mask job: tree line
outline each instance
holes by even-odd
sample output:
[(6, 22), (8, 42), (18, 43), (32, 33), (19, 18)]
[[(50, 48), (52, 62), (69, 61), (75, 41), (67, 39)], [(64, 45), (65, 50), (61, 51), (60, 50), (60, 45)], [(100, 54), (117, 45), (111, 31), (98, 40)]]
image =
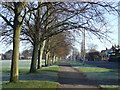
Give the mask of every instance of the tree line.
[[(43, 52), (46, 56), (46, 66), (48, 66), (51, 62), (48, 62), (52, 60), (52, 63), (57, 59), (65, 56), (68, 55), (68, 54), (70, 50), (71, 44), (70, 40), (65, 39), (69, 36), (69, 31), (76, 31), (83, 32), (84, 28), (88, 33), (91, 33), (95, 35), (100, 39), (103, 38), (107, 38), (106, 33), (110, 31), (104, 29), (107, 25), (107, 21), (105, 20), (105, 16), (106, 12), (110, 14), (113, 13), (113, 14), (117, 14), (116, 4), (112, 2), (92, 2), (84, 1), (82, 2), (1, 2), (2, 9), (0, 15), (4, 21), (2, 27), (2, 34), (3, 38), (2, 39), (8, 43), (13, 43), (13, 49), (12, 58), (11, 69), (10, 82), (16, 82), (20, 79), (18, 79), (19, 75), (18, 63), (19, 55), (19, 44), (21, 40), (25, 40), (31, 43), (33, 47), (32, 59), (31, 60), (30, 73), (33, 73), (37, 71), (37, 69), (43, 68), (42, 67), (42, 60)], [(37, 63), (37, 58), (38, 60), (38, 66)]]

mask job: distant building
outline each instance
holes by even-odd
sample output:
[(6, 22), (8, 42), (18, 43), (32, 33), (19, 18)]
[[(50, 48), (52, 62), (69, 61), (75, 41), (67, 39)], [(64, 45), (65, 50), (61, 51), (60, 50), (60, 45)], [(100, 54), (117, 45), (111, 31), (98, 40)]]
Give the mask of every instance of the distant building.
[(90, 52), (86, 54), (86, 59), (87, 57), (88, 61), (97, 61), (101, 60), (101, 57), (100, 52), (96, 51), (97, 52)]
[(103, 50), (102, 49), (101, 54), (102, 59), (100, 60), (108, 60), (110, 55), (109, 52), (109, 50)]
[(12, 60), (12, 54), (13, 50), (9, 50), (4, 54), (5, 56), (5, 58), (3, 59), (8, 60)]
[(24, 50), (22, 53), (22, 55), (23, 55), (25, 56), (20, 56), (24, 59), (32, 59), (32, 49), (28, 50)]
[(32, 59), (32, 56), (27, 56), (26, 59)]
[(2, 60), (2, 54), (0, 54), (0, 60)]
[(32, 56), (26, 56), (26, 57), (22, 54), (20, 54), (19, 57), (19, 59), (32, 59)]
[(0, 54), (0, 60), (5, 60), (5, 55), (4, 54)]
[(19, 59), (24, 59), (25, 58), (24, 55), (20, 54), (19, 57)]
[(106, 50), (102, 50), (101, 53), (102, 60), (113, 60), (113, 61), (118, 59), (115, 58), (120, 58), (120, 46), (118, 45), (119, 46), (115, 46), (117, 45), (113, 46), (109, 49), (106, 48)]

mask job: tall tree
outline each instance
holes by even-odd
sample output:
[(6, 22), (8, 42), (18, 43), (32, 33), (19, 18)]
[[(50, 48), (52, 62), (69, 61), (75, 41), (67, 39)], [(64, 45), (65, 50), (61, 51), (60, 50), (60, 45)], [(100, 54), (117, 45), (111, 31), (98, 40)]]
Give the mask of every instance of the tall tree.
[[(39, 15), (38, 17), (38, 13), (35, 17), (37, 16), (37, 18), (39, 17), (39, 19), (37, 21), (38, 24), (39, 22), (39, 36), (37, 36), (38, 34), (37, 32), (36, 35), (39, 39), (41, 43), (45, 40), (52, 36), (62, 32), (66, 30), (74, 29), (82, 31), (83, 27), (85, 30), (90, 32), (99, 37), (97, 38), (105, 37), (105, 34), (103, 34), (107, 31), (103, 31), (102, 28), (100, 30), (96, 24), (98, 24), (99, 21), (99, 25), (105, 26), (106, 24), (105, 20), (104, 19), (104, 13), (106, 9), (109, 13), (110, 10), (114, 11), (116, 10), (112, 5), (111, 3), (99, 2), (55, 2), (46, 6), (40, 11), (38, 12), (42, 12), (40, 16)], [(33, 64), (34, 68), (36, 67), (36, 63), (32, 64), (31, 63), (31, 67)], [(37, 56), (34, 60), (31, 60), (36, 62), (37, 60)], [(32, 70), (31, 68), (30, 72), (35, 71), (37, 70), (33, 69)], [(29, 30), (33, 32), (35, 31)], [(37, 53), (38, 53), (37, 49), (36, 52)], [(37, 25), (35, 23), (33, 24)], [(38, 26), (34, 27), (36, 28)], [(33, 36), (32, 38), (34, 38)], [(38, 49), (38, 46), (37, 47)]]
[[(53, 64), (54, 62), (56, 57), (63, 57), (67, 56), (70, 52), (71, 48), (71, 44), (70, 40), (68, 40), (65, 33), (62, 33), (58, 34), (50, 38), (49, 42), (47, 42), (47, 46), (48, 45), (46, 49), (46, 52), (51, 55), (52, 61)], [(50, 62), (50, 60), (48, 61), (47, 59), (47, 62)]]
[[(18, 72), (18, 67), (19, 51), (20, 34), (23, 23), (27, 14), (30, 13), (30, 12), (38, 9), (45, 4), (47, 3), (44, 3), (38, 6), (39, 7), (34, 7), (32, 8), (31, 6), (31, 10), (26, 9), (26, 7), (27, 3), (25, 2), (3, 2), (1, 3), (3, 7), (2, 14), (1, 12), (0, 17), (2, 17), (4, 21), (5, 21), (7, 25), (11, 27), (13, 31), (13, 38), (12, 36), (13, 40), (13, 51), (12, 58), (11, 71), (10, 82), (17, 82), (18, 80), (19, 72), (18, 74), (19, 70)], [(11, 34), (8, 29), (7, 33), (9, 33), (9, 36)]]
[[(40, 55), (41, 53), (40, 58), (42, 58), (43, 47), (42, 46), (45, 40), (52, 36), (57, 34), (63, 31), (66, 26), (64, 25), (69, 24), (66, 21), (67, 19), (62, 20), (58, 21), (60, 17), (57, 17), (56, 13), (57, 14), (58, 14), (56, 10), (56, 7), (54, 10), (53, 6), (55, 7), (56, 4), (51, 3), (51, 6), (49, 3), (49, 7), (47, 6), (46, 6), (40, 10), (35, 11), (30, 15), (29, 16), (28, 20), (27, 18), (26, 20), (26, 24), (23, 30), (23, 33), (27, 36), (29, 41), (31, 41), (34, 47), (33, 52), (32, 62), (31, 65), (30, 72), (36, 72), (36, 65), (37, 57), (36, 57), (38, 54), (38, 49), (42, 50), (40, 53)], [(60, 30), (56, 29), (59, 28), (60, 28)], [(40, 68), (41, 66), (40, 64), (40, 66), (38, 65)], [(71, 17), (70, 15), (69, 19)], [(34, 50), (35, 48), (35, 52)], [(41, 62), (40, 60), (39, 62)]]
[(96, 44), (90, 43), (88, 46), (89, 52), (91, 52), (98, 51), (96, 50), (98, 46)]
[(10, 17), (8, 18), (1, 14), (0, 15), (4, 20), (7, 24), (8, 25), (12, 27), (14, 32), (13, 35), (13, 51), (12, 60), (11, 69), (11, 73), (10, 82), (14, 82), (18, 81), (18, 74), (19, 76), (18, 71), (18, 66), (19, 52), (19, 41), (21, 28), (24, 20), (24, 18), (23, 16), (21, 21), (21, 15), (22, 11), (24, 8), (26, 3), (20, 2), (22, 3), (16, 2), (12, 3), (2, 3), (3, 7), (5, 7), (9, 12), (7, 13), (12, 13), (13, 17), (14, 15), (13, 22), (11, 22), (11, 18)]
[[(114, 13), (113, 11), (116, 11), (116, 7), (113, 3), (109, 2), (88, 2), (85, 1), (81, 2), (45, 2), (41, 4), (37, 5), (35, 5), (36, 3), (33, 4), (33, 7), (31, 4), (27, 10), (25, 7), (26, 3), (21, 2), (7, 3), (3, 3), (3, 6), (10, 12), (12, 18), (6, 16), (6, 17), (2, 14), (0, 14), (0, 15), (8, 25), (12, 27), (14, 32), (13, 37), (13, 55), (12, 66), (11, 71), (14, 73), (11, 73), (11, 81), (17, 81), (18, 79), (18, 57), (19, 42), (20, 32), (22, 25), (26, 15), (27, 14), (32, 11), (35, 10), (39, 9), (39, 7), (42, 7), (49, 3), (49, 7), (44, 11), (47, 12), (41, 15), (43, 16), (40, 17), (42, 21), (41, 22), (41, 28), (44, 33), (44, 34), (40, 36), (44, 36), (43, 41), (52, 36), (62, 32), (65, 30), (74, 29), (78, 30), (83, 31), (82, 28), (83, 28), (87, 31), (91, 32), (97, 36), (99, 38), (106, 38), (105, 33), (109, 31), (107, 31), (103, 29), (103, 26), (106, 26), (105, 17), (105, 15), (104, 17), (106, 11), (109, 13), (113, 12)], [(36, 45), (38, 44), (32, 44), (36, 46), (35, 51), (35, 52), (39, 51), (37, 49), (39, 46)], [(33, 58), (37, 59), (36, 56), (38, 55), (33, 55)], [(36, 41), (34, 42), (38, 43), (37, 38), (33, 40)], [(46, 20), (49, 20), (46, 25), (45, 22)], [(50, 11), (51, 12), (47, 13), (49, 9)], [(36, 66), (35, 63), (34, 64), (30, 64)], [(36, 33), (36, 35), (38, 34), (40, 33)], [(98, 27), (99, 25), (100, 27), (100, 28)], [(35, 25), (37, 25), (36, 23)], [(47, 26), (47, 30), (46, 28)], [(36, 60), (35, 61), (36, 63)]]

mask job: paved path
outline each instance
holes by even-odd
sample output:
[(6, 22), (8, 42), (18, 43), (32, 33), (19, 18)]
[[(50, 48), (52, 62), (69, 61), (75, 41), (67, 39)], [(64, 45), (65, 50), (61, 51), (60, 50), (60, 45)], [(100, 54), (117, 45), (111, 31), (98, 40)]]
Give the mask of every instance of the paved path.
[(74, 90), (76, 88), (81, 90), (82, 88), (86, 88), (88, 90), (91, 88), (93, 90), (93, 89), (97, 90), (101, 90), (98, 86), (94, 85), (95, 83), (96, 82), (91, 82), (88, 80), (87, 80), (85, 75), (77, 70), (71, 67), (68, 63), (64, 62), (63, 61), (60, 65), (60, 71), (58, 75), (59, 76), (58, 81), (61, 85), (56, 89), (59, 90), (63, 90), (63, 88), (69, 88), (69, 90)]

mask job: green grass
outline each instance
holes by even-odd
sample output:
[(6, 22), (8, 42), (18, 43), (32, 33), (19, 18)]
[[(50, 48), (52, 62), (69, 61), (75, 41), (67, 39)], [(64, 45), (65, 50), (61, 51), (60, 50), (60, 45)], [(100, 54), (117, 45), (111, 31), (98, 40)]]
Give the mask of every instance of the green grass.
[[(37, 80), (48, 81), (57, 81), (59, 69), (59, 66), (55, 65), (48, 67), (44, 67), (41, 69), (37, 70), (37, 72), (35, 73), (29, 73), (29, 69), (19, 69), (19, 73), (20, 79), (20, 81), (22, 77), (22, 80), (35, 80), (39, 79)], [(2, 71), (2, 75), (5, 76), (9, 77), (10, 75), (10, 69), (8, 68), (4, 68)]]
[(100, 87), (105, 88), (107, 88), (107, 90), (120, 90), (120, 86), (118, 85), (100, 85)]
[[(19, 60), (19, 68), (22, 69), (26, 68), (29, 69), (31, 64), (31, 60)], [(11, 60), (3, 60), (2, 65), (2, 67), (0, 67), (1, 68), (11, 68)], [(45, 65), (45, 61), (43, 59), (42, 64), (43, 65)]]
[[(58, 85), (58, 83), (56, 82), (58, 78), (59, 66), (54, 65), (49, 67), (44, 67), (41, 69), (37, 70), (37, 72), (35, 73), (29, 73), (29, 69), (20, 69), (19, 71), (19, 75), (22, 79), (24, 81), (22, 81), (15, 83), (5, 83), (4, 81), (3, 86), (3, 88), (54, 88), (51, 90), (55, 90), (55, 89)], [(3, 72), (2, 74), (8, 77), (9, 77), (10, 73), (10, 69), (9, 68), (5, 68), (2, 70)], [(32, 80), (34, 81), (31, 81)]]
[[(79, 62), (73, 61), (66, 61), (69, 63), (74, 67), (82, 67), (83, 65), (84, 64)], [(84, 67), (89, 67), (87, 66), (92, 67), (94, 66), (85, 64)]]
[(51, 67), (47, 67), (37, 70), (37, 73), (33, 74), (35, 73), (28, 73), (27, 76), (31, 77), (29, 76), (33, 77), (37, 77), (38, 75), (38, 77), (42, 76), (41, 80), (44, 80), (46, 77), (49, 81), (50, 80), (56, 81), (58, 77), (59, 67), (60, 66), (49, 66)]
[[(111, 79), (118, 79), (118, 73), (116, 72), (114, 72), (109, 69), (96, 67), (80, 67), (77, 69), (81, 71), (85, 74), (86, 74), (88, 78), (98, 80)], [(99, 75), (99, 79), (98, 77)]]
[(16, 83), (9, 83), (3, 84), (3, 87), (1, 88), (53, 88), (55, 90), (55, 88), (58, 88), (56, 87), (60, 84), (56, 82), (46, 81), (20, 81)]
[[(118, 80), (119, 79), (118, 74), (119, 73), (115, 71), (115, 70), (103, 68), (98, 67), (91, 65), (84, 64), (86, 65), (84, 65), (81, 63), (70, 61), (71, 62), (68, 61), (73, 67), (78, 69), (80, 71), (84, 73), (87, 77), (87, 78), (95, 80), (103, 80), (114, 79)], [(99, 75), (99, 79), (98, 77)]]

